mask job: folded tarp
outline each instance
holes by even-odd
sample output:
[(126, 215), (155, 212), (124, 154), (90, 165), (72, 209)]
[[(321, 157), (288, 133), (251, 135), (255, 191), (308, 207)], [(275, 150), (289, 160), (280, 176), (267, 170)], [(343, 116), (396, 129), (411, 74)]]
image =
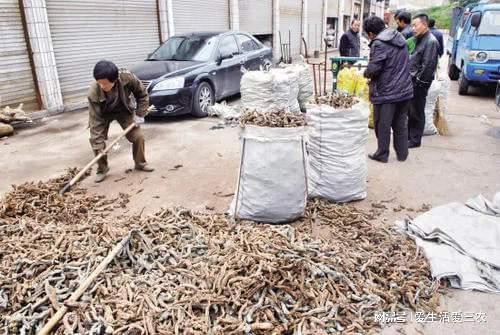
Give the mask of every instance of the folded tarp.
[(497, 193), (493, 201), (489, 201), (482, 196), (471, 199), (465, 204), (457, 203), (452, 203), (434, 208), (415, 219), (397, 223), (409, 235), (415, 238), (417, 245), (421, 247), (430, 264), (432, 276), (439, 279), (444, 278), (449, 279), (452, 287), (458, 288), (500, 293), (500, 193)]

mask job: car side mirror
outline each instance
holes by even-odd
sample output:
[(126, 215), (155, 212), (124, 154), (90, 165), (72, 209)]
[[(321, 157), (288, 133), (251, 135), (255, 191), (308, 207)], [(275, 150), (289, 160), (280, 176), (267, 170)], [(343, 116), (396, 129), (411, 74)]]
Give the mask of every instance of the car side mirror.
[(471, 26), (475, 28), (478, 28), (481, 22), (481, 14), (477, 13), (478, 14), (474, 14), (471, 19)]
[(147, 58), (145, 59), (150, 59), (153, 54), (154, 53), (149, 53), (148, 55), (147, 53)]
[(216, 62), (220, 65), (221, 64), (223, 60), (233, 58), (233, 54), (232, 53), (228, 53), (224, 52), (225, 53), (220, 53), (220, 55), (218, 59), (218, 62)]

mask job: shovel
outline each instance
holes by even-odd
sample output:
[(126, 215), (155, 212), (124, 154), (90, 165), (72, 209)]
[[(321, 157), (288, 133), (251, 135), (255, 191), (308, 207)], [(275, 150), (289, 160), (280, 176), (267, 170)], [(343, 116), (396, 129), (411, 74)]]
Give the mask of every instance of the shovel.
[(128, 134), (131, 130), (137, 126), (135, 122), (131, 124), (107, 147), (90, 161), (87, 165), (60, 190), (58, 194), (62, 195), (69, 190), (72, 186), (76, 184), (80, 179), (91, 167), (93, 165), (100, 159), (107, 154), (108, 151), (122, 138)]

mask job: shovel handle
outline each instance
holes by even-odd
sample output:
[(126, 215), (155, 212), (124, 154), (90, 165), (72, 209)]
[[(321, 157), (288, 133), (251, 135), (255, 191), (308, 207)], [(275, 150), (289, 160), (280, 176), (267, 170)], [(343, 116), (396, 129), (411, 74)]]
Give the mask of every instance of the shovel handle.
[(92, 159), (86, 166), (61, 189), (59, 193), (62, 195), (71, 188), (74, 184), (76, 184), (80, 179), (90, 168), (93, 165), (107, 153), (119, 140), (128, 134), (131, 130), (138, 125), (134, 122), (127, 127), (115, 140), (101, 152)]

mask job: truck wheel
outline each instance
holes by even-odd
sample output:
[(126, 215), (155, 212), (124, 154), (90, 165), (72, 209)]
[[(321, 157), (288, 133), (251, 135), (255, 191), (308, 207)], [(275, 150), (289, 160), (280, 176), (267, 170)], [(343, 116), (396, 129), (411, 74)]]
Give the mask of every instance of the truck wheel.
[(192, 115), (199, 118), (205, 117), (208, 115), (207, 111), (207, 107), (214, 104), (215, 100), (213, 91), (211, 86), (206, 82), (201, 82), (197, 88), (194, 95), (194, 99), (193, 106)]
[(459, 76), (458, 83), (459, 89), (458, 91), (459, 95), (466, 95), (468, 94), (469, 82), (466, 78), (464, 72), (464, 68), (462, 68), (462, 69)]
[(449, 56), (448, 63), (448, 75), (450, 79), (451, 80), (455, 80), (459, 79), (460, 73), (459, 69), (457, 68), (455, 64), (453, 64), (451, 56)]

